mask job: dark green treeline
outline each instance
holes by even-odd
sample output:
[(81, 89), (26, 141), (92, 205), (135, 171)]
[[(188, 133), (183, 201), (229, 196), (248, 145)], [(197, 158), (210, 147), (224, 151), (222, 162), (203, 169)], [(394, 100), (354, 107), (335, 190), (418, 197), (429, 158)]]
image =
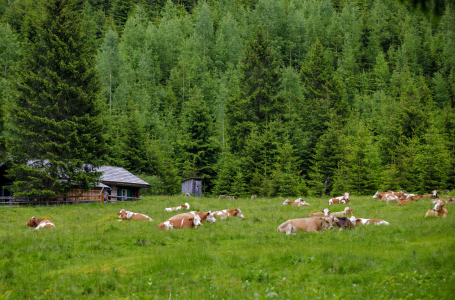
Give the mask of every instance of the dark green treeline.
[[(336, 194), (346, 191), (356, 194), (369, 194), (381, 189), (404, 189), (417, 192), (455, 188), (455, 11), (448, 5), (437, 21), (393, 0), (252, 0), (188, 1), (90, 0), (84, 4), (85, 33), (91, 49), (97, 52), (96, 60), (104, 97), (105, 137), (109, 147), (108, 164), (121, 166), (138, 173), (152, 185), (151, 193), (174, 194), (180, 192), (180, 180), (189, 177), (203, 177), (206, 194), (286, 196)], [(0, 3), (0, 68), (2, 104), (14, 102), (16, 92), (13, 83), (19, 79), (17, 66), (28, 44), (37, 34), (31, 25), (39, 17), (37, 1), (20, 0)], [(2, 140), (12, 132), (7, 113), (1, 110), (4, 121)]]

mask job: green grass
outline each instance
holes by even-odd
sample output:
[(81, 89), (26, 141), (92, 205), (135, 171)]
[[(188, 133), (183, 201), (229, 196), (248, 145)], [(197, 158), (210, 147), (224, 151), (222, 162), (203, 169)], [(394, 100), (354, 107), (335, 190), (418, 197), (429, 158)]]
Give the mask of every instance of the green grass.
[[(22, 207), (0, 207), (0, 299), (60, 299), (64, 298), (111, 299), (213, 299), (297, 299), (308, 298), (355, 299), (455, 299), (455, 293), (455, 205), (446, 205), (449, 212), (448, 218), (424, 218), (425, 212), (433, 207), (427, 199), (399, 207), (364, 196), (351, 198), (355, 216), (365, 218), (381, 218), (389, 222), (390, 226), (360, 226), (353, 230), (338, 231), (334, 229), (318, 233), (298, 232), (295, 236), (276, 232), (277, 227), (288, 219), (305, 217), (328, 206), (326, 198), (305, 198), (310, 207), (282, 206), (282, 198), (249, 200), (222, 200), (207, 198), (149, 197), (141, 201), (110, 204), (86, 204), (62, 206)], [(177, 213), (164, 211), (165, 207), (180, 205), (189, 201), (192, 210), (204, 211), (234, 208), (240, 208), (246, 219), (233, 218), (202, 226), (198, 229), (162, 231), (155, 226)], [(149, 215), (154, 221), (117, 221), (120, 208)], [(32, 216), (50, 219), (57, 226), (53, 229), (34, 230), (24, 225)], [(346, 205), (331, 205), (331, 211), (341, 211)]]

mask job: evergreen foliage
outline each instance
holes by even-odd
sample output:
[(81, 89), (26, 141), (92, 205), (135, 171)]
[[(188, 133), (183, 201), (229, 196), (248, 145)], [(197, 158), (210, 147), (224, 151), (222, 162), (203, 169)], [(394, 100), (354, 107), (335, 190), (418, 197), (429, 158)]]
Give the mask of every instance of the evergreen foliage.
[(88, 48), (86, 39), (83, 34), (82, 11), (81, 2), (74, 0), (67, 1), (53, 0), (42, 4), (43, 21), (35, 24), (33, 29), (38, 33), (36, 38), (24, 52), (24, 58), (20, 65), (19, 81), (16, 86), (18, 95), (14, 102), (9, 105), (12, 127), (12, 133), (7, 145), (9, 154), (14, 163), (10, 173), (14, 181), (14, 191), (20, 196), (28, 196), (32, 195), (48, 197), (57, 195), (76, 185), (86, 189), (97, 180), (100, 174), (95, 169), (104, 163), (106, 148), (104, 137), (104, 127), (101, 122), (100, 83), (98, 75), (95, 69), (94, 51)]

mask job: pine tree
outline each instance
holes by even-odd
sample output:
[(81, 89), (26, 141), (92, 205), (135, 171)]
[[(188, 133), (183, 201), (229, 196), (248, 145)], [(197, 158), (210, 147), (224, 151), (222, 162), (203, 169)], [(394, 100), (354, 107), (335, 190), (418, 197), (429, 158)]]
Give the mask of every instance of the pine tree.
[(239, 93), (230, 98), (227, 104), (227, 109), (226, 114), (228, 125), (230, 144), (234, 153), (239, 153), (244, 149), (246, 140), (250, 133), (253, 125), (258, 125), (258, 129), (260, 133), (264, 130), (265, 125), (276, 119), (280, 118), (285, 113), (285, 107), (283, 99), (279, 94), (280, 90), (280, 77), (277, 69), (279, 62), (275, 60), (275, 56), (269, 43), (260, 29), (254, 39), (248, 46), (246, 52), (246, 57), (242, 61), (240, 68), (240, 75), (239, 82), (240, 88)]
[(89, 188), (91, 184), (98, 180), (100, 174), (95, 170), (104, 162), (106, 150), (104, 139), (104, 127), (100, 120), (101, 104), (100, 100), (101, 86), (95, 67), (94, 52), (89, 49), (83, 36), (82, 11), (80, 1), (74, 0), (65, 1), (55, 0), (43, 2), (42, 20), (34, 25), (34, 30), (38, 33), (35, 39), (25, 51), (24, 58), (20, 66), (20, 82), (16, 86), (19, 94), (14, 103), (9, 107), (13, 128), (13, 133), (7, 144), (9, 154), (13, 161), (11, 174), (14, 179), (14, 190), (18, 196), (28, 196), (32, 195), (48, 197), (63, 193), (76, 184), (83, 188)]

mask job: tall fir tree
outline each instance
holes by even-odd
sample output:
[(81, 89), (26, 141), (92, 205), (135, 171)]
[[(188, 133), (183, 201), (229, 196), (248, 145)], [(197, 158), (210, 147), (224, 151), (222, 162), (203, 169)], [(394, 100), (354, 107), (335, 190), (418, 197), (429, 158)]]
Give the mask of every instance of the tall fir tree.
[(104, 127), (101, 121), (101, 83), (95, 68), (94, 52), (89, 49), (83, 33), (84, 27), (81, 0), (53, 0), (42, 2), (43, 20), (34, 24), (34, 30), (38, 33), (35, 39), (25, 51), (24, 58), (20, 66), (20, 81), (16, 86), (19, 94), (9, 109), (13, 128), (13, 133), (7, 143), (8, 152), (14, 163), (10, 173), (14, 181), (13, 188), (17, 196), (54, 196), (65, 192), (76, 184), (83, 188), (87, 188), (99, 179), (100, 174), (95, 169), (104, 163), (106, 148), (104, 140)]

